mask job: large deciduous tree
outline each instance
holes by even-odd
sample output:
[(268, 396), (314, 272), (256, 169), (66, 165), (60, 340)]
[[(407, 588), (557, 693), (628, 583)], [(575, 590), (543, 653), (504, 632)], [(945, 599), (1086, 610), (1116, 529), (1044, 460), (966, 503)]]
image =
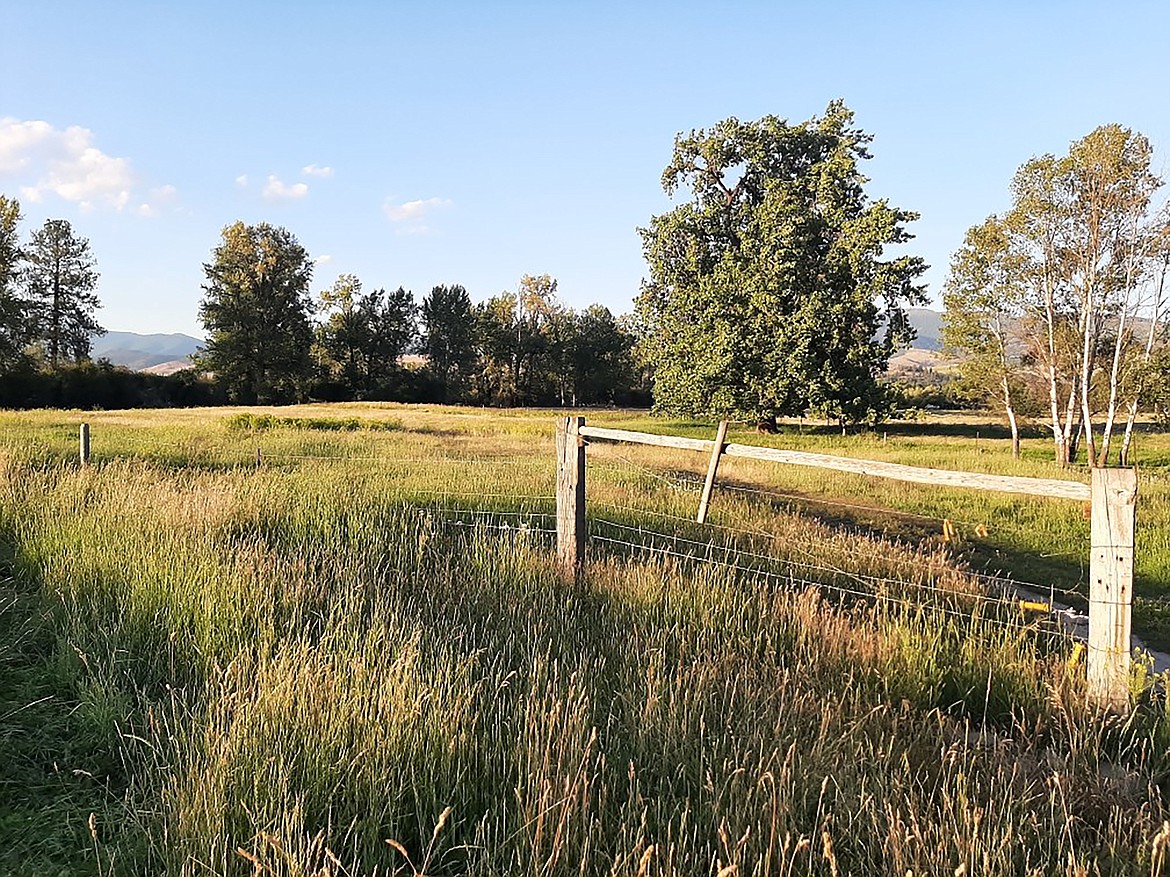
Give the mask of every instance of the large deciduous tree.
[(199, 363), (218, 377), (233, 400), (247, 404), (268, 404), (288, 402), (303, 398), (311, 369), (310, 353), (313, 336), (310, 315), (314, 307), (309, 290), (314, 263), (290, 231), (264, 223), (250, 226), (238, 221), (223, 230), (221, 243), (213, 250), (212, 260), (204, 265), (206, 279), (200, 314), (208, 339)]
[(752, 123), (730, 118), (710, 129), (676, 137), (673, 158), (661, 179), (668, 196), (685, 190), (689, 199), (640, 230), (651, 274), (637, 302), (638, 317), (645, 334), (639, 347), (653, 370), (655, 406), (678, 413), (751, 415), (773, 428), (776, 416), (819, 408), (850, 422), (881, 415), (884, 395), (878, 382), (892, 352), (913, 337), (904, 305), (924, 303), (923, 289), (916, 281), (926, 268), (920, 258), (906, 255), (885, 258), (887, 248), (910, 240), (904, 226), (917, 215), (868, 198), (858, 163), (867, 157), (871, 136), (853, 126), (853, 113), (836, 101), (821, 116), (793, 126), (771, 115)]
[(342, 385), (350, 397), (372, 399), (381, 395), (391, 376), (399, 367), (398, 360), (414, 343), (416, 332), (415, 319), (417, 310), (412, 294), (401, 287), (389, 294), (383, 289), (363, 294), (361, 280), (351, 274), (342, 274), (330, 289), (321, 293), (322, 303), (328, 313), (317, 334), (323, 376)]
[(438, 381), (441, 401), (448, 402), (458, 400), (475, 363), (475, 319), (470, 297), (462, 285), (436, 285), (422, 301), (420, 311), (423, 326), (421, 348), (428, 361), (428, 368)]
[(99, 277), (88, 240), (76, 236), (68, 220), (47, 220), (41, 228), (33, 233), (30, 243), (23, 252), (24, 265), (21, 274), (35, 338), (43, 343), (48, 364), (55, 369), (64, 356), (79, 361), (89, 357), (92, 336), (105, 333), (93, 316), (100, 303), (95, 291)]

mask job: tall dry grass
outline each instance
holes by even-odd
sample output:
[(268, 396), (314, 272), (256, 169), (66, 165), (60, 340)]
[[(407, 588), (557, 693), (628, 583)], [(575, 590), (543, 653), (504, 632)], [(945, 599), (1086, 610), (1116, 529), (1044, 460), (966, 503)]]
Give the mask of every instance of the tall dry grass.
[[(756, 532), (751, 550), (771, 553), (785, 578), (598, 547), (583, 587), (565, 586), (550, 564), (547, 536), (508, 512), (544, 510), (545, 464), (454, 468), (444, 436), (414, 435), (411, 466), (273, 460), (264, 466), (179, 467), (166, 460), (109, 461), (83, 471), (30, 453), (8, 453), (0, 462), (0, 544), (4, 545), (0, 726), (11, 755), (0, 769), (7, 870), (140, 874), (744, 874), (1152, 874), (1164, 867), (1168, 725), (1151, 689), (1129, 722), (1102, 719), (1084, 711), (1082, 679), (1064, 647), (982, 613), (950, 614), (888, 602), (839, 602), (800, 584), (792, 560), (813, 556), (834, 575), (873, 570), (968, 594), (981, 586), (955, 569), (946, 552), (843, 532), (744, 498), (720, 498), (724, 523)], [(680, 515), (691, 499), (616, 460), (590, 487), (599, 503)], [(335, 455), (408, 438), (393, 434), (329, 436)], [(484, 454), (490, 437), (466, 436), (463, 452)], [(487, 516), (452, 511), (473, 501)], [(222, 439), (204, 423), (208, 445)], [(10, 826), (36, 824), (36, 836)]]

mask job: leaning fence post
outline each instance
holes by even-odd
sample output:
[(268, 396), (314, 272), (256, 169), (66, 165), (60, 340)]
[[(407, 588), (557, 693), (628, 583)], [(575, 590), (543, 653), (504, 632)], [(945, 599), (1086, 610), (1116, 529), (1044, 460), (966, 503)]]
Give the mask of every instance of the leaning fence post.
[(586, 543), (585, 494), (585, 446), (580, 430), (584, 423), (584, 417), (570, 416), (558, 420), (556, 434), (557, 470), (557, 551), (558, 565), (566, 578), (576, 580), (584, 571)]
[(81, 423), (79, 431), (79, 455), (81, 466), (88, 466), (90, 461), (90, 427), (88, 423)]
[(717, 434), (710, 459), (696, 519), (697, 523), (701, 524), (705, 523), (719, 463), (723, 452), (728, 424), (727, 420), (721, 420), (718, 427)]
[(1129, 708), (1129, 683), (1131, 638), (1135, 520), (1137, 477), (1135, 469), (1093, 468), (1091, 475), (1091, 540), (1088, 661), (1088, 696), (1091, 703), (1103, 709), (1126, 713)]

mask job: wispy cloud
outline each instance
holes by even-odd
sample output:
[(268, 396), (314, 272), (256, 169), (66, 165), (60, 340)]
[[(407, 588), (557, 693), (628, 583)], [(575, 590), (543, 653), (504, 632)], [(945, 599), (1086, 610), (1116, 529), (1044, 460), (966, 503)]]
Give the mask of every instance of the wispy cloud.
[(394, 198), (389, 198), (384, 202), (383, 210), (388, 219), (397, 225), (396, 234), (427, 234), (431, 228), (421, 221), (427, 216), (438, 210), (448, 207), (453, 203), (450, 199), (432, 197), (425, 199), (419, 199), (398, 203)]
[(270, 201), (295, 200), (305, 197), (309, 191), (308, 185), (304, 183), (286, 184), (275, 175), (270, 175), (263, 190), (262, 194), (265, 199)]
[(177, 194), (176, 188), (170, 184), (151, 189), (148, 195), (148, 200), (141, 202), (135, 211), (143, 217), (154, 217), (158, 215), (161, 208), (173, 202)]
[(331, 178), (334, 174), (334, 169), (329, 166), (321, 166), (314, 164), (306, 165), (302, 170), (302, 175), (321, 178)]
[(249, 178), (247, 174), (241, 174), (235, 178), (235, 183), (238, 188), (246, 188), (249, 182)]
[[(87, 211), (106, 206), (121, 211), (143, 196), (135, 197), (138, 180), (128, 158), (109, 156), (96, 146), (93, 131), (76, 125), (60, 129), (43, 120), (24, 121), (9, 117), (0, 118), (0, 176), (14, 179), (22, 198), (38, 203), (50, 195), (78, 205), (79, 209)], [(154, 213), (159, 205), (153, 201), (141, 201), (137, 211), (146, 215)], [(174, 195), (174, 188), (169, 186), (170, 196)]]
[(318, 256), (313, 259), (314, 264), (319, 265), (327, 265), (333, 262), (333, 256), (326, 254), (324, 255)]

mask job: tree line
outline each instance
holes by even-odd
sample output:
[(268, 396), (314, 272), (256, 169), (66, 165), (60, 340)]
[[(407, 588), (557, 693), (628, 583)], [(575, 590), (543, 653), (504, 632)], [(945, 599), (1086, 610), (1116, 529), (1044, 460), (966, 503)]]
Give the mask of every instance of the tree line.
[(0, 369), (7, 371), (36, 357), (53, 369), (66, 362), (88, 359), (92, 336), (104, 333), (93, 316), (99, 304), (95, 291), (99, 276), (88, 241), (76, 235), (67, 220), (49, 219), (22, 245), (19, 227), (22, 216), (19, 201), (0, 195)]
[(436, 285), (418, 302), (406, 288), (366, 290), (359, 277), (345, 273), (316, 297), (311, 293), (313, 261), (290, 231), (264, 223), (249, 225), (239, 222), (227, 227), (204, 270), (207, 279), (199, 314), (208, 338), (196, 364), (213, 376), (230, 401), (242, 404), (276, 404), (297, 401), (391, 400), (500, 405), (576, 405), (643, 404), (649, 397), (633, 354), (635, 337), (606, 307), (595, 304), (577, 312), (557, 298), (557, 281), (549, 275), (523, 275), (517, 287), (475, 305), (462, 285)]
[[(419, 301), (404, 287), (367, 289), (356, 275), (342, 275), (327, 290), (312, 293), (314, 263), (290, 231), (264, 223), (229, 225), (206, 263), (200, 314), (208, 340), (196, 363), (203, 377), (184, 376), (175, 398), (266, 404), (311, 400), (390, 400), (505, 405), (653, 404), (659, 412), (708, 417), (750, 417), (771, 432), (781, 417), (816, 413), (847, 424), (879, 422), (901, 401), (884, 378), (890, 355), (914, 338), (906, 308), (926, 303), (923, 260), (907, 251), (916, 214), (869, 195), (862, 167), (872, 140), (841, 101), (833, 101), (822, 115), (794, 124), (771, 115), (749, 123), (733, 118), (677, 136), (661, 185), (681, 202), (639, 230), (649, 271), (629, 317), (618, 318), (599, 304), (577, 311), (559, 300), (554, 277), (525, 274), (514, 288), (475, 304), (460, 285), (436, 285)], [(1170, 345), (1166, 344), (1170, 222), (1147, 138), (1119, 125), (1104, 125), (1071, 145), (1067, 156), (1044, 155), (1023, 164), (1011, 184), (1011, 208), (971, 228), (953, 257), (944, 293), (944, 336), (970, 391), (1004, 411), (1018, 456), (1021, 419), (1046, 421), (1058, 462), (1127, 460), (1138, 411), (1153, 405), (1170, 411)], [(0, 197), (0, 367), (35, 360), (51, 375), (67, 360), (84, 359), (95, 323), (97, 270), (87, 246), (63, 220), (50, 220), (22, 247), (16, 233), (20, 206)]]
[(172, 376), (140, 374), (89, 360), (91, 338), (106, 331), (96, 323), (98, 270), (87, 240), (77, 236), (66, 220), (49, 220), (24, 243), (19, 238), (20, 208), (17, 200), (0, 196), (0, 401), (3, 406), (137, 407), (142, 405), (275, 404), (309, 401), (386, 400), (502, 405), (644, 405), (649, 403), (648, 384), (633, 355), (635, 339), (625, 322), (597, 303), (578, 312), (557, 298), (557, 281), (549, 275), (524, 275), (516, 288), (474, 304), (463, 285), (437, 285), (419, 301), (405, 288), (365, 290), (359, 277), (343, 273), (328, 289), (312, 294), (313, 262), (291, 231), (264, 223), (228, 225), (206, 264), (200, 317), (208, 338), (191, 371)]

